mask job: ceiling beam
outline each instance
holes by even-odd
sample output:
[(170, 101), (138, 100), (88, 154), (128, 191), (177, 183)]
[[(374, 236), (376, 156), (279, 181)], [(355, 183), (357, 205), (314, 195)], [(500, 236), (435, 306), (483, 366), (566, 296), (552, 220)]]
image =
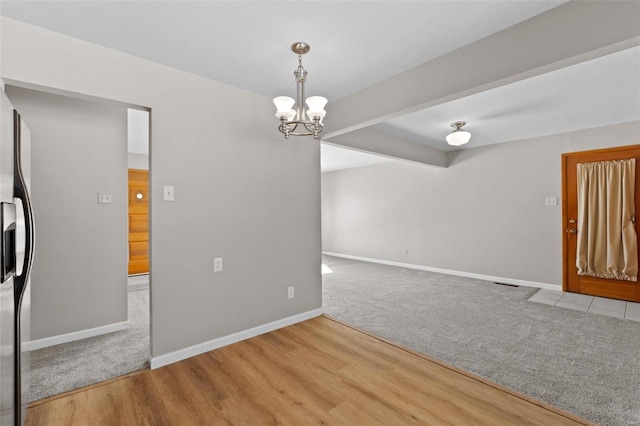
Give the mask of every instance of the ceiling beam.
[(446, 152), (400, 138), (382, 133), (369, 128), (364, 128), (334, 137), (327, 141), (323, 139), (323, 143), (327, 143), (331, 145), (346, 147), (360, 151), (372, 153), (399, 159), (412, 161), (443, 168), (448, 166), (448, 158)]
[[(323, 137), (339, 144), (337, 136), (413, 112), (559, 69), (635, 46), (640, 45), (640, 1), (571, 1), (457, 50), (434, 59), (396, 76), (328, 105), (328, 118)], [(412, 46), (401, 46), (408, 49)]]

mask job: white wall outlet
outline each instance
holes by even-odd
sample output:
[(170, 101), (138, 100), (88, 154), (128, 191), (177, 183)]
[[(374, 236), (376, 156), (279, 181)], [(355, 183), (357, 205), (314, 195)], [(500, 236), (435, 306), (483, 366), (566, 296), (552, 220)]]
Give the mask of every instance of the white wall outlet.
[(223, 271), (223, 258), (214, 258), (214, 272), (219, 272)]
[(295, 287), (291, 286), (289, 287), (288, 288), (288, 299), (293, 299), (294, 297), (294, 288)]
[(408, 255), (409, 253), (409, 249), (405, 249), (404, 252), (405, 255)]
[(112, 194), (108, 193), (98, 193), (98, 203), (101, 204), (111, 204), (112, 202)]
[(557, 206), (558, 202), (558, 198), (556, 197), (546, 197), (545, 204), (547, 206)]
[(174, 186), (170, 185), (164, 185), (163, 190), (163, 200), (166, 201), (175, 201), (175, 190)]

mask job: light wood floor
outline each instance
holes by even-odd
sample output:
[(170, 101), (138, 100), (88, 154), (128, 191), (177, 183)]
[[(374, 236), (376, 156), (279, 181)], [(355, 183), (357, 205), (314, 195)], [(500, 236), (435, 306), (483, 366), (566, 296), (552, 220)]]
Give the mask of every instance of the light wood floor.
[(425, 424), (482, 425), (567, 425), (590, 424), (585, 421), (417, 354), (368, 335), (325, 317), (313, 319), (158, 369), (146, 371), (32, 405), (28, 412), (26, 425), (207, 425), (230, 424), (246, 425), (279, 424), (302, 425), (310, 424), (379, 425)]

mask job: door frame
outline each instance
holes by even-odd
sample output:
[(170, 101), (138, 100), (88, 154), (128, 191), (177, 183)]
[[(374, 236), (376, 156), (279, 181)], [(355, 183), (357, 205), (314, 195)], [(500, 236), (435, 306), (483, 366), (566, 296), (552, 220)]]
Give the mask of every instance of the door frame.
[[(562, 260), (563, 264), (562, 283), (562, 291), (566, 292), (569, 291), (569, 270), (568, 266), (569, 258), (569, 241), (567, 237), (567, 230), (571, 224), (569, 224), (568, 209), (568, 195), (567, 184), (568, 160), (573, 157), (586, 155), (603, 156), (602, 160), (596, 159), (592, 161), (602, 161), (607, 160), (609, 155), (619, 152), (629, 151), (635, 149), (640, 150), (640, 145), (628, 145), (616, 147), (567, 153), (561, 154), (562, 170)], [(640, 182), (640, 174), (637, 170), (636, 175), (636, 192), (638, 192), (638, 186)], [(638, 199), (635, 203), (638, 204)], [(638, 168), (640, 164), (636, 166)]]

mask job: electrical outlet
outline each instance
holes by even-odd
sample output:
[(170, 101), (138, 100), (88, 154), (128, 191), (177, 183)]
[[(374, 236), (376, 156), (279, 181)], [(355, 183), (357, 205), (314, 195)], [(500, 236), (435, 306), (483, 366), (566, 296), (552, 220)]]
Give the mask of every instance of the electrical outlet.
[(223, 271), (223, 258), (214, 258), (214, 272), (219, 272)]
[(409, 253), (409, 249), (405, 249), (404, 252), (405, 255), (408, 255)]
[(108, 193), (98, 193), (98, 203), (101, 204), (111, 204), (112, 202), (112, 194)]
[(294, 297), (294, 287), (292, 286), (290, 287), (288, 287), (288, 299), (293, 299)]

